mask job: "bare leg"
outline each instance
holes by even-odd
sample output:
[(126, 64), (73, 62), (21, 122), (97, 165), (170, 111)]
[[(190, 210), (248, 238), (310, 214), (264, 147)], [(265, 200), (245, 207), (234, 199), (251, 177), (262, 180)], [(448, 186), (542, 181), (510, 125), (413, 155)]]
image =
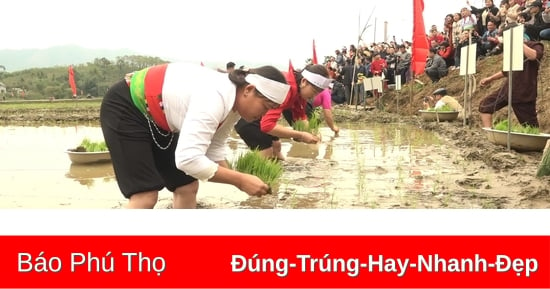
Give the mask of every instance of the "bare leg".
[(158, 199), (158, 191), (147, 191), (149, 192), (145, 192), (137, 193), (131, 196), (127, 205), (126, 208), (131, 209), (153, 209)]
[(191, 183), (177, 188), (176, 189), (173, 194), (173, 209), (192, 209), (196, 208), (197, 203), (196, 198), (199, 185), (198, 180)]
[(276, 158), (278, 160), (283, 160), (285, 159), (283, 155), (282, 154), (281, 149), (282, 145), (280, 140), (277, 140), (272, 142), (272, 157)]
[(492, 114), (484, 113), (480, 113), (481, 123), (482, 121), (482, 127), (485, 128), (491, 128), (492, 126)]
[(266, 158), (273, 158), (274, 154), (274, 150), (273, 147), (269, 147), (271, 148), (267, 148), (263, 150), (261, 150), (259, 151), (262, 156)]

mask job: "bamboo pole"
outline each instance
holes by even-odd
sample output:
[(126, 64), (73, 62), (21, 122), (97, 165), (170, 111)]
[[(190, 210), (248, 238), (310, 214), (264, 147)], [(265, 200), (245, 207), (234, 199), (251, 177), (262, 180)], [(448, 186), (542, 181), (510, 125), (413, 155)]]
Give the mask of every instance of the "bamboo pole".
[(510, 49), (509, 57), (509, 61), (508, 84), (508, 103), (507, 107), (508, 111), (508, 120), (507, 141), (507, 150), (510, 151), (511, 149), (511, 116), (512, 106), (511, 108), (512, 100), (512, 91), (513, 69), (513, 59), (514, 57), (513, 52), (514, 30), (516, 30), (512, 28), (509, 32), (510, 34), (510, 38), (509, 45), (508, 49)]
[[(354, 93), (355, 83), (354, 79), (355, 79), (356, 64), (354, 59), (352, 59), (353, 65), (352, 80), (352, 84), (350, 94), (349, 105), (351, 105), (354, 98), (353, 93)], [(363, 27), (362, 31), (360, 31), (358, 36), (357, 43), (357, 47), (359, 46), (361, 39), (362, 41), (362, 36), (368, 27), (370, 27), (369, 23), (372, 16), (376, 7), (374, 7), (365, 24)], [(359, 30), (361, 25), (360, 20), (360, 15), (359, 13), (358, 19), (359, 25)], [(357, 111), (357, 100), (355, 100), (355, 108)], [(355, 58), (357, 58), (357, 55), (354, 55)], [(375, 31), (376, 33), (376, 28)]]
[[(466, 60), (464, 78), (464, 101), (463, 99), (464, 105), (463, 109), (464, 111), (463, 122), (463, 126), (467, 126), (467, 120), (469, 117), (468, 115), (469, 111), (468, 107), (470, 103), (468, 97), (469, 99), (469, 65), (470, 51), (472, 39), (471, 35), (473, 31), (469, 31), (468, 38), (468, 46), (466, 50)], [(463, 57), (461, 54), (461, 58)]]

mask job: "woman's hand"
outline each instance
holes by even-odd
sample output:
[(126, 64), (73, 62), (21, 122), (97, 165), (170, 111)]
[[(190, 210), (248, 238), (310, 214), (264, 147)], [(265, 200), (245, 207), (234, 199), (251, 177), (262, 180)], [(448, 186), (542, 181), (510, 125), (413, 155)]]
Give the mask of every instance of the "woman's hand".
[(306, 132), (301, 132), (301, 136), (299, 138), (295, 139), (297, 141), (306, 143), (310, 144), (314, 144), (319, 142), (319, 138), (318, 137)]
[(339, 136), (339, 132), (340, 130), (338, 126), (334, 126), (333, 133), (334, 131), (334, 136), (337, 136), (335, 137)]
[(480, 86), (484, 86), (488, 84), (490, 81), (491, 83), (491, 78), (489, 77), (485, 78), (483, 78), (480, 82)]
[(271, 193), (271, 190), (268, 185), (264, 183), (261, 179), (253, 175), (246, 174), (242, 174), (239, 189), (251, 196), (260, 196)]

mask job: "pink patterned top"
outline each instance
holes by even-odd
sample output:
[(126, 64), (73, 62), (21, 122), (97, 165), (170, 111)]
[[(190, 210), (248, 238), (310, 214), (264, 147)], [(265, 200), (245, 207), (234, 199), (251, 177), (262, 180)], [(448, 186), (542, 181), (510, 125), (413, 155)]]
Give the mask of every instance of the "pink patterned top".
[(331, 109), (332, 100), (331, 97), (331, 93), (330, 89), (326, 88), (322, 92), (315, 96), (313, 103), (313, 107), (316, 107), (320, 106), (324, 109)]

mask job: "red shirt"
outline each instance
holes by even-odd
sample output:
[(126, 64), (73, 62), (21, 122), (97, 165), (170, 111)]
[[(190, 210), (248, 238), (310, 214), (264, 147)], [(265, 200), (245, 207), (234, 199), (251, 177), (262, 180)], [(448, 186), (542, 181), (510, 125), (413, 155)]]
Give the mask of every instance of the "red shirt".
[(385, 68), (387, 67), (387, 64), (385, 60), (381, 58), (377, 60), (374, 60), (371, 64), (371, 72), (376, 76), (380, 76)]
[(433, 40), (434, 40), (439, 44), (445, 40), (444, 36), (438, 33), (434, 36), (430, 36), (428, 39), (429, 43), (430, 42)]
[(443, 50), (439, 50), (438, 53), (442, 58), (446, 59), (450, 59), (453, 54), (453, 47), (449, 46), (450, 47), (447, 47)]
[(291, 86), (289, 91), (284, 101), (278, 108), (269, 110), (261, 119), (260, 124), (261, 131), (266, 133), (272, 130), (276, 125), (282, 114), (283, 110), (290, 109), (292, 112), (292, 116), (294, 120), (308, 120), (305, 112), (306, 102), (301, 96), (298, 91), (298, 86), (294, 74), (286, 72), (282, 72), (286, 79), (288, 84)]

